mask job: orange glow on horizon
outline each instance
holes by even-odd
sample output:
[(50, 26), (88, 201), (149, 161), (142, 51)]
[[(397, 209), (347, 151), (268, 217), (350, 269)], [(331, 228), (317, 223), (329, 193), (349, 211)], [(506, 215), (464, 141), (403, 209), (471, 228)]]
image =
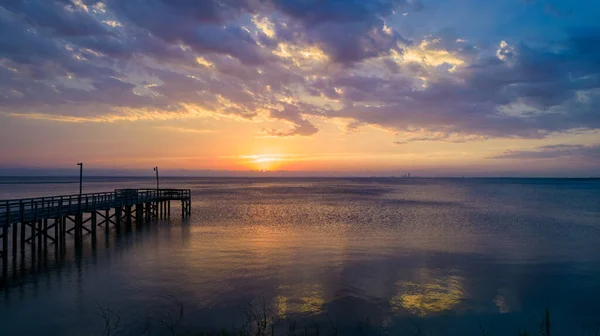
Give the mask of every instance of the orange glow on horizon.
[(250, 155), (242, 157), (243, 161), (242, 165), (246, 166), (251, 169), (266, 172), (281, 169), (284, 159), (277, 155)]

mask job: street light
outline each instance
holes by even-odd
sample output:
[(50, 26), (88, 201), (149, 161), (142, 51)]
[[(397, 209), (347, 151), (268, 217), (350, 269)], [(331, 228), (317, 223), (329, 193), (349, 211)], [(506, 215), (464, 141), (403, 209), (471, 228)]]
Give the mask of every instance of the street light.
[(82, 173), (83, 163), (78, 163), (76, 164), (80, 167), (80, 171), (79, 186), (79, 194), (81, 197), (82, 191)]
[(161, 189), (159, 187), (159, 172), (158, 167), (154, 167), (154, 171), (156, 172), (156, 176), (157, 190)]
[(77, 163), (77, 164), (80, 168), (79, 188), (78, 205), (78, 212), (76, 216), (75, 224), (75, 228), (76, 246), (80, 246), (81, 241), (81, 237), (82, 231), (81, 233), (82, 219), (82, 175), (83, 163)]

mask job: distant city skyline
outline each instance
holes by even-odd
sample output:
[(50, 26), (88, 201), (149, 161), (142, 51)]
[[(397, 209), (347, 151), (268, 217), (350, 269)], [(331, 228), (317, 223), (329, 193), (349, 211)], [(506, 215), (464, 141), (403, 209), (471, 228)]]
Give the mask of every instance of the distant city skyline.
[(76, 172), (75, 162), (85, 162), (85, 172), (141, 172), (158, 165), (163, 173), (175, 172), (213, 175), (284, 174), (296, 176), (398, 175), (410, 172), (415, 176), (555, 176), (584, 177), (600, 175), (600, 23), (600, 3), (596, 1), (537, 0), (461, 1), (423, 0), (223, 0), (186, 1), (134, 0), (31, 0), (0, 3), (0, 175)]

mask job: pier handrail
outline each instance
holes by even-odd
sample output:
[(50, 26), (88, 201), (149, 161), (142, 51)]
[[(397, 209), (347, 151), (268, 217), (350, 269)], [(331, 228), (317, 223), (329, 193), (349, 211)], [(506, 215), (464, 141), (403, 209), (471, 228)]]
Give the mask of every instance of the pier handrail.
[[(181, 211), (182, 219), (191, 215), (191, 189), (117, 189), (113, 191), (16, 199), (0, 200), (0, 269), (2, 273), (0, 283), (6, 278), (10, 253), (13, 258), (13, 267), (19, 253), (24, 257), (26, 244), (31, 250), (31, 260), (35, 263), (37, 252), (47, 249), (49, 241), (54, 246), (56, 253), (64, 253), (67, 239), (65, 235), (73, 233), (76, 247), (81, 247), (85, 231), (91, 234), (93, 243), (97, 239), (96, 235), (97, 227), (102, 224), (107, 234), (111, 224), (118, 229), (124, 224), (129, 231), (134, 220), (136, 227), (152, 219), (170, 219), (172, 201), (181, 201)], [(70, 228), (67, 222), (72, 223)]]
[(1, 224), (10, 223), (11, 216), (15, 219), (24, 217), (25, 212), (34, 216), (41, 215), (50, 215), (75, 211), (88, 211), (92, 209), (129, 205), (153, 202), (170, 199), (186, 199), (190, 197), (191, 193), (190, 189), (117, 189), (111, 192), (105, 192), (52, 196), (16, 199), (0, 200), (0, 217), (2, 220)]

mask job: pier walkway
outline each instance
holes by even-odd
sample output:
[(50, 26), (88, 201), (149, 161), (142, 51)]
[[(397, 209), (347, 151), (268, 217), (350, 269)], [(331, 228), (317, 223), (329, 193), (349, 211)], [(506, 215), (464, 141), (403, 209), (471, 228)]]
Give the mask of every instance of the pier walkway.
[(86, 234), (90, 235), (94, 243), (98, 226), (108, 231), (111, 225), (118, 228), (122, 226), (130, 227), (134, 221), (137, 225), (153, 219), (169, 218), (171, 214), (171, 201), (181, 201), (181, 218), (191, 215), (191, 193), (189, 189), (118, 189), (111, 192), (55, 196), (8, 200), (0, 200), (0, 255), (3, 279), (7, 273), (9, 259), (13, 259), (13, 266), (20, 253), (22, 259), (30, 249), (30, 257), (35, 261), (36, 254), (41, 254), (52, 245), (57, 254), (65, 250), (67, 235), (72, 235), (76, 246), (81, 245)]

